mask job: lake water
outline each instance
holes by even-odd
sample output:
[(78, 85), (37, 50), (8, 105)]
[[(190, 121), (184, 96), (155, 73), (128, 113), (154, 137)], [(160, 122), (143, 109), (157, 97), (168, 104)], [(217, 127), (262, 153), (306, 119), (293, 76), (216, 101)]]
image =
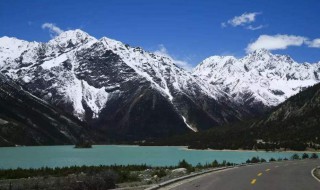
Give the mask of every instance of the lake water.
[(112, 145), (97, 145), (90, 149), (76, 149), (71, 146), (44, 146), (22, 147), (8, 147), (0, 148), (0, 168), (4, 169), (21, 167), (22, 168), (37, 168), (45, 166), (52, 167), (56, 167), (80, 165), (104, 165), (121, 164), (125, 165), (130, 164), (145, 164), (153, 166), (175, 166), (180, 160), (184, 159), (193, 164), (201, 163), (203, 164), (212, 162), (214, 160), (221, 162), (224, 160), (234, 163), (242, 163), (254, 156), (258, 156), (267, 160), (271, 158), (289, 158), (295, 153), (289, 152), (277, 152), (233, 151), (221, 151), (199, 150), (188, 150), (183, 147), (176, 146), (166, 147), (146, 147), (134, 146)]

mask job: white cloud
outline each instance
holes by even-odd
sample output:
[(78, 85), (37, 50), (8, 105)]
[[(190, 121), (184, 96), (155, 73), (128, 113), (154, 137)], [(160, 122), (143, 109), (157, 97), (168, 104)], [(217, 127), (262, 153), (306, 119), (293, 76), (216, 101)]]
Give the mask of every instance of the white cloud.
[(65, 32), (54, 24), (52, 23), (45, 23), (41, 25), (42, 29), (49, 29), (50, 35), (52, 37), (53, 37), (60, 34), (60, 33)]
[(320, 48), (320, 38), (318, 38), (311, 41), (308, 41), (306, 42), (308, 46), (309, 47), (316, 48)]
[(251, 23), (255, 21), (257, 15), (262, 14), (258, 12), (253, 12), (251, 13), (243, 13), (243, 14), (239, 16), (235, 16), (234, 18), (227, 21), (228, 24), (234, 27), (246, 25), (246, 24)]
[(246, 27), (246, 29), (253, 30), (258, 30), (263, 28), (267, 26), (262, 25), (256, 26), (255, 26), (250, 25)]
[(159, 50), (157, 50), (154, 52), (155, 54), (167, 57), (173, 60), (174, 63), (183, 68), (189, 71), (191, 71), (193, 67), (192, 65), (185, 61), (175, 59), (175, 58), (171, 56), (163, 44), (160, 44), (159, 46)]
[(246, 52), (251, 52), (258, 49), (264, 49), (271, 50), (284, 49), (288, 48), (290, 46), (300, 46), (308, 42), (308, 40), (307, 38), (302, 36), (286, 35), (278, 35), (280, 34), (272, 36), (268, 35), (262, 35), (254, 42), (249, 44), (246, 49)]
[(262, 25), (254, 26), (251, 24), (254, 23), (256, 20), (257, 15), (263, 14), (261, 12), (257, 12), (247, 13), (246, 12), (239, 16), (235, 16), (235, 17), (231, 19), (226, 22), (222, 22), (221, 25), (222, 28), (224, 28), (228, 26), (236, 27), (241, 26), (246, 29), (251, 30), (258, 30), (263, 28), (267, 26), (266, 25)]

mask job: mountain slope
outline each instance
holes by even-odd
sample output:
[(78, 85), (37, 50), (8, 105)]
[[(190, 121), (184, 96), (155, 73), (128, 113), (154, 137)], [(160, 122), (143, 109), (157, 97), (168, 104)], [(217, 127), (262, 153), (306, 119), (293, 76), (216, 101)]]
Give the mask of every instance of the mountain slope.
[(320, 63), (316, 64), (311, 64), (307, 63), (301, 64), (297, 63), (288, 56), (282, 55), (273, 55), (268, 51), (263, 49), (255, 51), (240, 59), (237, 59), (232, 56), (213, 56), (206, 59), (195, 68), (193, 72), (194, 75), (199, 77), (211, 85), (212, 88), (218, 88), (235, 98), (235, 101), (245, 106), (259, 111), (259, 108), (276, 106), (291, 96), (308, 87), (320, 82)]
[(62, 112), (56, 109), (44, 101), (23, 90), (20, 86), (11, 81), (1, 74), (0, 75), (0, 146), (23, 145), (45, 145), (68, 144), (74, 144), (80, 141), (80, 140), (89, 139), (87, 130), (80, 121), (72, 117), (66, 115)]
[(208, 148), (217, 149), (262, 149), (271, 150), (280, 149), (303, 150), (307, 148), (316, 149), (320, 149), (320, 84), (316, 84), (291, 97), (275, 108), (271, 113), (264, 117), (235, 123), (218, 128), (200, 132), (196, 134), (189, 134), (177, 136), (152, 143), (147, 143), (144, 145), (180, 145), (189, 146), (189, 148), (204, 149)]
[(144, 51), (140, 48), (134, 48), (120, 42), (104, 37), (98, 40), (79, 30), (65, 32), (46, 43), (29, 42), (7, 37), (0, 38), (0, 70), (12, 79), (24, 84), (24, 88), (33, 94), (53, 104), (83, 120), (100, 131), (102, 141), (108, 138), (115, 138), (123, 140), (138, 140), (166, 136), (183, 133), (190, 130), (195, 131), (206, 129), (226, 123), (240, 120), (252, 114), (250, 112), (234, 104), (230, 96), (216, 88), (211, 88), (202, 80), (195, 77), (188, 72), (178, 67), (173, 60), (168, 57)]
[(305, 146), (311, 146), (317, 143), (320, 149), (320, 84), (317, 84), (291, 97), (287, 100), (281, 104), (267, 117), (263, 120), (257, 123), (256, 126), (266, 128), (259, 136), (263, 137), (265, 139), (270, 140), (273, 142), (283, 142), (283, 144), (288, 143), (288, 146), (293, 143), (310, 143)]

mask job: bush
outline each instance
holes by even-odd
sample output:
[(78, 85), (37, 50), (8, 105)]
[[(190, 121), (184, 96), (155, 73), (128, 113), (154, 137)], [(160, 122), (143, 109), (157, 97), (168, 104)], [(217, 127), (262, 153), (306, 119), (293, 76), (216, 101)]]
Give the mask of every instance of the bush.
[(263, 158), (261, 158), (260, 161), (262, 163), (267, 161)]
[(224, 161), (220, 164), (223, 166), (226, 166), (227, 164), (226, 160), (222, 160)]
[(204, 166), (200, 163), (199, 162), (196, 166), (196, 168), (203, 168)]
[(212, 163), (212, 167), (218, 167), (219, 165), (218, 161), (216, 160), (215, 159)]
[(138, 181), (140, 180), (138, 176), (139, 175), (134, 174), (127, 170), (122, 170), (124, 171), (118, 171), (119, 178), (117, 182), (129, 182)]
[(159, 177), (160, 178), (161, 178), (167, 175), (166, 171), (164, 170), (166, 169), (158, 169), (160, 170), (155, 170), (152, 174), (152, 176), (156, 176), (155, 175)]
[(178, 163), (178, 167), (181, 168), (186, 168), (191, 167), (191, 164), (190, 164), (185, 160), (184, 159)]
[(256, 163), (260, 162), (260, 161), (259, 157), (254, 157), (251, 159), (251, 163)]
[(187, 161), (183, 159), (183, 160), (178, 163), (178, 167), (181, 168), (186, 168), (188, 172), (192, 172), (196, 170), (192, 167), (192, 165), (187, 162)]
[(251, 160), (249, 159), (245, 162), (248, 163), (257, 163), (261, 162), (262, 163), (267, 161), (263, 158), (260, 159), (259, 157), (252, 157)]
[(306, 159), (309, 158), (309, 155), (305, 153), (302, 155), (302, 159)]
[(312, 153), (311, 157), (309, 158), (314, 159), (318, 159), (319, 158), (317, 154), (316, 153)]
[(269, 161), (270, 162), (272, 162), (277, 161), (273, 158), (270, 158)]
[(291, 157), (292, 160), (296, 160), (300, 159), (300, 156), (297, 154), (293, 154)]

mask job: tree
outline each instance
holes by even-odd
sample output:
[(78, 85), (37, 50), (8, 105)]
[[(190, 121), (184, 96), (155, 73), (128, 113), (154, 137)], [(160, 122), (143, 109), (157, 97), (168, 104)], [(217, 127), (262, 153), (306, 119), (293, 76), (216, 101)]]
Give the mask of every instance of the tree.
[(270, 158), (269, 161), (270, 162), (272, 162), (277, 161), (273, 158)]
[(193, 172), (194, 170), (194, 169), (191, 164), (189, 164), (184, 158), (183, 160), (179, 162), (178, 167), (182, 168), (186, 168), (188, 171), (189, 172)]
[(267, 161), (263, 158), (261, 158), (260, 161), (262, 163)]
[(318, 159), (319, 158), (317, 154), (316, 153), (312, 153), (311, 157), (309, 158), (314, 159)]
[(309, 155), (305, 153), (302, 155), (302, 159), (306, 159), (309, 158)]
[(292, 160), (296, 160), (300, 159), (300, 156), (297, 154), (293, 154), (291, 157)]
[(254, 157), (251, 159), (251, 163), (256, 163), (260, 162), (260, 161), (259, 157)]
[(219, 165), (220, 164), (216, 161), (218, 160), (214, 160), (212, 163), (212, 167), (218, 167)]

